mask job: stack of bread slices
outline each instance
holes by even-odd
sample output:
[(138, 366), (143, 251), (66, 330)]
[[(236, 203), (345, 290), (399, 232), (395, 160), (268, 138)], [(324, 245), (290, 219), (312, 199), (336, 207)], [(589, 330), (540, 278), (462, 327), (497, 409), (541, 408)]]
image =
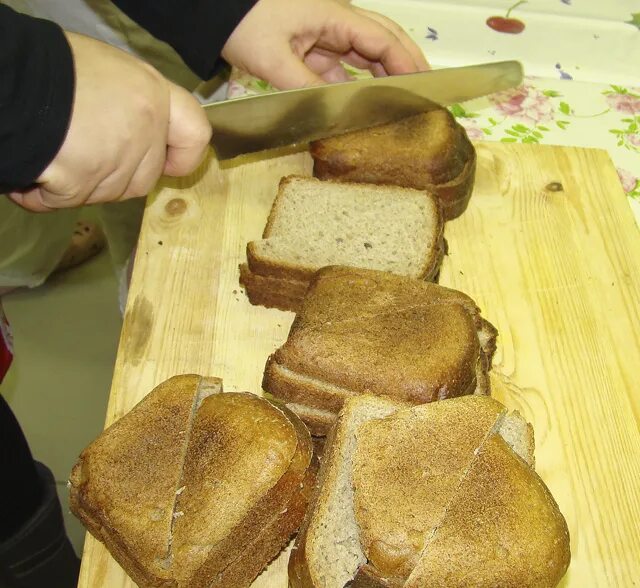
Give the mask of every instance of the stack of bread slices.
[(240, 279), (252, 303), (287, 310), (298, 310), (313, 274), (320, 268), (331, 265), (344, 265), (385, 271), (400, 275), (431, 281), (436, 280), (445, 247), (443, 233), (444, 221), (462, 214), (472, 193), (476, 163), (475, 151), (464, 130), (445, 109), (439, 109), (383, 125), (314, 142), (311, 146), (315, 178), (296, 176), (282, 178), (261, 239), (247, 244), (247, 263), (240, 266)]
[(534, 468), (534, 438), (531, 424), (490, 397), (489, 373), (498, 333), (468, 295), (434, 284), (444, 252), (443, 225), (466, 208), (473, 184), (475, 153), (465, 134), (448, 112), (437, 110), (394, 123), (312, 144), (316, 178), (290, 176), (282, 179), (261, 241), (249, 242), (240, 278), (252, 303), (296, 312), (287, 341), (266, 360), (262, 387), (267, 394), (223, 393), (221, 380), (193, 375), (176, 376), (154, 388), (134, 409), (102, 433), (81, 455), (70, 477), (71, 508), (94, 536), (101, 540), (134, 581), (143, 588), (235, 588), (248, 586), (296, 535), (289, 563), (289, 584), (292, 588), (553, 587), (562, 579), (570, 560), (568, 527), (554, 499)]

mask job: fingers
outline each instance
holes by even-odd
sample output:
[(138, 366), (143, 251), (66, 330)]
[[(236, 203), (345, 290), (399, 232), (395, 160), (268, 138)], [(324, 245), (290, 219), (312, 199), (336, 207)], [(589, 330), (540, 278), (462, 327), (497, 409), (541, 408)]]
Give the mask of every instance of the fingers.
[(338, 32), (347, 36), (342, 42), (347, 50), (351, 49), (373, 63), (380, 63), (387, 74), (400, 74), (417, 72), (418, 67), (412, 55), (405, 47), (396, 34), (375, 20), (354, 11), (345, 9), (345, 17), (342, 24), (343, 30)]
[(166, 142), (167, 147), (164, 171), (167, 175), (176, 176), (186, 175), (195, 169), (204, 158), (211, 135), (211, 127), (201, 106), (186, 90), (170, 83), (170, 102), (169, 123)]
[[(263, 79), (268, 79), (273, 86), (278, 89), (283, 90), (321, 85), (330, 80), (325, 80), (318, 72), (326, 72), (327, 62), (321, 58), (318, 59), (318, 63), (319, 69), (311, 69), (301, 56), (296, 55), (289, 44), (283, 44), (278, 50), (273, 51), (273, 55), (278, 57), (273, 61), (269, 61), (268, 66), (263, 69), (259, 66), (254, 74)], [(305, 51), (300, 51), (303, 55)]]
[(25, 192), (12, 192), (7, 195), (15, 203), (23, 208), (32, 212), (49, 212), (54, 210), (43, 203), (42, 196), (40, 192), (40, 188), (34, 188)]
[(397, 37), (405, 49), (411, 56), (415, 64), (418, 71), (425, 71), (430, 69), (430, 65), (421, 49), (413, 40), (401, 26), (391, 19), (379, 13), (355, 7), (354, 11), (362, 15), (374, 20), (386, 28)]
[(122, 192), (121, 200), (144, 196), (148, 194), (153, 189), (163, 172), (166, 160), (165, 158), (166, 150), (165, 144), (155, 143), (148, 151), (135, 171), (126, 187)]
[(307, 66), (314, 72), (321, 76), (323, 80), (330, 83), (346, 81), (354, 79), (344, 68), (339, 57), (334, 54), (313, 50), (305, 56), (304, 61)]

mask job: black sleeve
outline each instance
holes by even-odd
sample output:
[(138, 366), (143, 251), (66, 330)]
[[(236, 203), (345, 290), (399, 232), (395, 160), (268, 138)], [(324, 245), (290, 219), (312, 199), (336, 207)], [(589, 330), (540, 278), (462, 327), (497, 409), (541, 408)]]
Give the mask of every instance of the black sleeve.
[(71, 50), (61, 29), (51, 22), (19, 14), (0, 4), (0, 193), (30, 186), (55, 156), (63, 143), (71, 116), (75, 84), (73, 60)]
[(241, 20), (257, 0), (155, 0), (151, 1), (131, 0), (111, 0), (124, 12), (154, 36), (166, 42), (174, 48), (190, 68), (200, 77), (205, 80), (211, 78), (221, 63), (220, 54), (227, 39)]

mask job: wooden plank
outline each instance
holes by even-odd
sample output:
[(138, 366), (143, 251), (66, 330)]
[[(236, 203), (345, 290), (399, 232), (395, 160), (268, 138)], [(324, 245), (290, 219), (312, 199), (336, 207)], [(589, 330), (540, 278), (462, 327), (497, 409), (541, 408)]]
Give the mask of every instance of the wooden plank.
[[(520, 412), (535, 426), (537, 470), (553, 492), (569, 524), (573, 561), (561, 586), (629, 586), (640, 576), (640, 537), (636, 528), (640, 517), (640, 434), (638, 430), (640, 346), (640, 237), (609, 157), (603, 150), (484, 143), (477, 146), (479, 161), (476, 189), (467, 213), (446, 226), (449, 251), (441, 273), (441, 283), (471, 294), (500, 333), (493, 380), (495, 396)], [(294, 153), (222, 168), (211, 158), (194, 177), (167, 183), (148, 203), (119, 349), (106, 424), (119, 418), (158, 383), (175, 374), (192, 372), (223, 377), (226, 389), (259, 392), (264, 361), (285, 339), (294, 314), (250, 306), (238, 285), (237, 265), (243, 260), (246, 242), (260, 236), (280, 177), (290, 173), (311, 173), (308, 154)], [(134, 586), (101, 545), (88, 535), (79, 587), (114, 588)], [(286, 552), (255, 583), (259, 588), (286, 588)]]

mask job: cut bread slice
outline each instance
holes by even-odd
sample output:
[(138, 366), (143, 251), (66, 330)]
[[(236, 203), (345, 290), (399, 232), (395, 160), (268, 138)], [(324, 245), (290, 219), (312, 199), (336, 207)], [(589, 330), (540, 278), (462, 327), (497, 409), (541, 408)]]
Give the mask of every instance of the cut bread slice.
[[(407, 578), (415, 566), (432, 532), (440, 522), (462, 479), (468, 471), (475, 456), (475, 452), (492, 432), (501, 432), (506, 423), (514, 420), (514, 427), (505, 427), (509, 431), (524, 421), (517, 415), (508, 415), (505, 407), (489, 397), (468, 396), (449, 401), (438, 402), (401, 411), (386, 419), (372, 421), (361, 426), (358, 432), (353, 469), (354, 502), (362, 546), (370, 564), (386, 577)], [(533, 454), (525, 456), (532, 461)]]
[(250, 302), (254, 305), (260, 305), (269, 308), (277, 308), (284, 311), (297, 312), (300, 308), (308, 287), (308, 281), (292, 280), (256, 274), (250, 270), (248, 264), (239, 265), (240, 273), (240, 283), (244, 288)]
[(479, 588), (508, 587), (555, 587), (566, 571), (570, 562), (569, 535), (566, 523), (547, 487), (535, 472), (515, 454), (500, 435), (491, 435), (479, 449), (477, 457), (467, 476), (462, 480), (455, 497), (412, 573), (405, 584), (405, 588), (422, 588), (428, 578), (428, 585), (437, 588), (455, 588), (469, 585), (469, 578), (473, 578), (473, 585)]
[(241, 268), (241, 282), (253, 300), (261, 300), (289, 309), (305, 295), (302, 284), (307, 283), (318, 269), (335, 264), (376, 269), (427, 280), (435, 279), (444, 253), (443, 223), (439, 205), (435, 197), (424, 191), (397, 187), (320, 181), (314, 178), (289, 176), (282, 179), (261, 240), (247, 244), (247, 268)]
[(506, 408), (488, 397), (466, 396), (456, 402), (442, 401), (400, 412), (386, 419), (372, 421), (361, 426), (357, 433), (357, 443), (353, 463), (354, 504), (360, 532), (360, 541), (369, 562), (384, 575), (390, 577), (408, 577), (416, 563), (432, 530), (438, 525), (461, 480), (473, 460), (475, 451), (504, 418)]
[[(288, 564), (292, 588), (342, 588), (346, 585), (362, 588), (416, 588), (429, 585), (457, 587), (468, 586), (471, 577), (475, 586), (553, 586), (563, 576), (568, 560), (568, 537), (564, 520), (551, 496), (530, 466), (509, 445), (519, 433), (527, 437), (518, 447), (533, 447), (532, 428), (516, 413), (510, 413), (499, 403), (487, 397), (463, 397), (412, 408), (365, 394), (347, 401), (327, 440), (327, 447), (319, 475), (320, 480)], [(508, 556), (497, 562), (510, 548), (521, 557), (513, 573), (504, 562), (514, 563)], [(466, 539), (474, 553), (468, 564), (464, 548)], [(495, 516), (490, 508), (500, 506), (505, 519)], [(446, 531), (439, 548), (438, 535), (443, 527)], [(476, 584), (475, 578), (490, 578), (488, 582)], [(463, 513), (482, 513), (480, 520)], [(534, 570), (530, 581), (522, 570)], [(445, 550), (452, 541), (454, 557)], [(498, 438), (502, 446), (498, 452), (493, 448)], [(541, 532), (545, 523), (550, 524), (547, 535)], [(533, 453), (526, 453), (527, 462), (533, 463)], [(534, 524), (535, 532), (530, 532), (529, 523)], [(515, 482), (512, 490), (506, 480)], [(552, 557), (552, 547), (559, 551)]]
[(346, 405), (327, 439), (317, 484), (312, 500), (312, 506), (308, 512), (296, 540), (289, 560), (289, 583), (292, 588), (311, 587), (342, 588), (353, 579), (357, 570), (367, 561), (360, 544), (359, 531), (355, 516), (352, 485), (353, 458), (356, 445), (356, 434), (359, 426), (369, 420), (382, 418), (408, 406), (396, 401), (365, 395), (354, 399)]
[(95, 537), (104, 542), (110, 552), (139, 586), (208, 587), (246, 586), (284, 546), (301, 523), (315, 475), (310, 436), (305, 427), (293, 413), (251, 393), (222, 393), (220, 380), (178, 375), (159, 386), (83, 451), (70, 477), (70, 507)]
[(476, 167), (476, 153), (464, 130), (447, 110), (442, 109), (419, 114), (398, 121), (311, 142), (310, 149), (314, 162), (314, 176), (323, 179), (338, 179), (342, 181), (390, 184), (426, 190), (436, 195), (441, 202), (445, 220), (454, 218), (464, 211), (472, 193)]
[(496, 330), (480, 314), (474, 302), (464, 294), (437, 285), (384, 272), (344, 267), (327, 267), (318, 272), (292, 325), (287, 341), (267, 361), (263, 381), (264, 390), (286, 402), (316, 434), (324, 434), (348, 397), (367, 392), (417, 404), (445, 398), (470, 394), (488, 394), (489, 388), (488, 371), (495, 346)]

